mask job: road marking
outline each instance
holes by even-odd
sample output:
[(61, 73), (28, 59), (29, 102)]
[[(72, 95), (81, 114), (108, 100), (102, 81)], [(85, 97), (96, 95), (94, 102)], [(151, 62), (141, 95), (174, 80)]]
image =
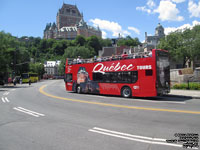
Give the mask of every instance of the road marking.
[(10, 102), (7, 97), (5, 97), (5, 101), (7, 101), (9, 103)]
[(57, 96), (53, 95), (50, 94), (45, 92), (44, 89), (44, 88), (48, 86), (46, 85), (42, 85), (44, 86), (41, 86), (39, 90), (40, 92), (41, 93), (49, 97), (57, 99), (65, 100), (73, 102), (77, 102), (82, 103), (91, 104), (105, 106), (111, 107), (122, 108), (130, 109), (145, 110), (154, 111), (171, 112), (181, 113), (194, 114), (200, 114), (200, 111), (194, 111), (180, 110), (170, 109), (154, 108), (143, 107), (133, 106), (121, 105), (113, 104), (98, 102), (93, 102), (84, 100), (74, 99), (73, 99), (62, 97)]
[(4, 103), (8, 102), (9, 103), (10, 102), (7, 97), (3, 98), (5, 97), (2, 97), (2, 102)]
[(31, 115), (36, 117), (45, 116), (44, 114), (38, 113), (24, 108), (20, 107), (16, 107), (12, 108), (14, 109), (21, 112)]
[(5, 103), (4, 97), (2, 97), (2, 102)]
[(9, 94), (9, 92), (6, 92), (3, 94), (4, 96)]
[[(88, 131), (101, 134), (110, 136), (124, 139), (139, 142), (151, 144), (163, 145), (168, 146), (179, 147), (183, 147), (183, 146), (179, 144), (167, 143), (166, 140), (167, 139), (155, 138), (142, 136), (129, 134), (128, 133), (124, 133), (110, 130), (94, 127), (93, 129), (89, 129)], [(198, 148), (194, 148), (192, 149), (196, 149)]]

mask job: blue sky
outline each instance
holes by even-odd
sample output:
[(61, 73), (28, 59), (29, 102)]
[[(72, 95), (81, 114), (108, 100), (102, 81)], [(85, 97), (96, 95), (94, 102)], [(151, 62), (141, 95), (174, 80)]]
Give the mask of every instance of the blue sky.
[(149, 35), (154, 35), (155, 28), (159, 22), (165, 29), (166, 34), (177, 29), (190, 28), (197, 24), (200, 24), (200, 0), (131, 0), (98, 0), (100, 1), (94, 0), (0, 0), (0, 31), (8, 32), (15, 36), (21, 37), (22, 36), (26, 36), (43, 37), (43, 31), (47, 23), (54, 22), (56, 21), (56, 16), (58, 9), (62, 7), (63, 2), (66, 3), (75, 5), (76, 4), (81, 13), (83, 11), (84, 19), (89, 25), (95, 26), (99, 26), (103, 33), (103, 38), (109, 38), (118, 37), (119, 33), (123, 36), (129, 35), (134, 38), (134, 37), (138, 37), (141, 42), (144, 40), (145, 32)]

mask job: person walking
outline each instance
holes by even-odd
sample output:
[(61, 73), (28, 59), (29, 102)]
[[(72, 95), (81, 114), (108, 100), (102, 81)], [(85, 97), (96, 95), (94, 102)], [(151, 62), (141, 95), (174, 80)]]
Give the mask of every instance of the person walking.
[(29, 78), (29, 87), (31, 84), (31, 80)]

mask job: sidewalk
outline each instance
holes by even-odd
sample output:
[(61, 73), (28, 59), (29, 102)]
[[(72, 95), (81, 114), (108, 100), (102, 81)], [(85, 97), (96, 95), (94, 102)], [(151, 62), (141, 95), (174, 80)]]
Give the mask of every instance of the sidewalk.
[(28, 83), (26, 84), (17, 84), (15, 85), (12, 83), (8, 84), (3, 85), (5, 86), (0, 85), (0, 88), (13, 88), (26, 87), (27, 86), (28, 88), (29, 84)]
[(171, 89), (169, 94), (167, 95), (170, 96), (184, 97), (188, 97), (200, 99), (200, 91), (198, 90), (179, 90)]

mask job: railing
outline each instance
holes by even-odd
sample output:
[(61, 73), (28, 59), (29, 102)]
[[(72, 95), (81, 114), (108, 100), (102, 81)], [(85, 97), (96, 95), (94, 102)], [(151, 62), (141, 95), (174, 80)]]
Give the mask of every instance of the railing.
[(78, 59), (68, 58), (68, 65), (77, 64), (91, 63), (100, 62), (110, 61), (119, 60), (129, 59), (144, 58), (151, 57), (152, 55), (148, 53), (144, 52), (139, 52), (141, 53), (133, 53), (123, 57), (122, 55), (116, 55), (104, 57), (100, 57), (96, 58), (96, 57), (88, 59), (84, 59), (76, 58)]

